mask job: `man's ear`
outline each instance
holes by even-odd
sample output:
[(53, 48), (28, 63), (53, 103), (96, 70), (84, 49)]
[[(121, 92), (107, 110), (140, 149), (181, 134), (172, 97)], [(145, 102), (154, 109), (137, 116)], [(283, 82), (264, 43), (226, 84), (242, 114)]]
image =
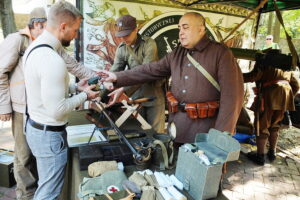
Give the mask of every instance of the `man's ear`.
[(205, 30), (205, 26), (202, 25), (198, 28), (200, 28), (200, 33), (201, 33), (205, 32), (206, 28)]
[(61, 23), (60, 26), (60, 31), (63, 31), (63, 33), (66, 29), (67, 24), (65, 23)]

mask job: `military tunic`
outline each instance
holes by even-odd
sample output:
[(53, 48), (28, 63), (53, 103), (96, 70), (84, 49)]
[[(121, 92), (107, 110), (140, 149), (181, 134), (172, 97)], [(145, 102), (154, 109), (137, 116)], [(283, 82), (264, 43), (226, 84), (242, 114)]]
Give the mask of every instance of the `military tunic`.
[[(279, 69), (271, 67), (267, 67), (263, 70), (258, 69), (260, 68), (256, 68), (252, 71), (248, 73), (243, 74), (244, 80), (245, 82), (249, 82), (260, 81), (262, 85), (262, 93), (263, 105), (264, 109), (261, 114), (259, 119), (260, 125), (260, 133), (266, 135), (270, 135), (270, 132), (277, 132), (280, 126), (279, 123), (283, 118), (284, 110), (295, 111), (294, 100), (294, 96), (299, 89), (299, 84), (297, 80), (293, 75), (292, 72), (285, 72)], [(251, 107), (253, 111), (256, 111), (256, 102), (255, 100), (252, 107)]]
[[(133, 86), (125, 87), (125, 93), (133, 99), (136, 99), (146, 97), (155, 97), (157, 98), (153, 101), (142, 103), (143, 107), (141, 114), (145, 117), (147, 122), (151, 124), (154, 129), (159, 133), (163, 133), (165, 124), (165, 101), (163, 92), (162, 87), (162, 81), (154, 81), (147, 83)], [(129, 69), (133, 69), (142, 64), (146, 64), (158, 60), (157, 47), (155, 42), (152, 38), (142, 36), (138, 34), (135, 44), (129, 47), (125, 43), (121, 43), (117, 50), (113, 65), (110, 71), (116, 72), (125, 70), (127, 65)], [(135, 54), (131, 53), (129, 48), (131, 48), (134, 53)]]
[[(132, 85), (149, 81), (158, 80), (168, 76), (172, 77), (171, 91), (176, 99), (181, 103), (196, 103), (220, 100), (220, 105), (219, 112), (215, 117), (202, 119), (190, 119), (185, 112), (180, 111), (176, 113), (170, 114), (169, 122), (174, 122), (177, 130), (175, 141), (180, 143), (193, 142), (196, 133), (207, 133), (210, 128), (214, 128), (223, 131), (234, 132), (235, 126), (242, 106), (243, 98), (243, 81), (241, 71), (237, 65), (231, 52), (227, 47), (211, 40), (205, 35), (193, 49), (187, 49), (180, 46), (175, 49), (169, 54), (157, 62), (144, 65), (129, 71), (120, 72), (116, 73), (117, 79), (116, 86)], [(208, 71), (215, 80), (219, 83), (221, 91), (219, 92), (191, 63), (187, 57), (187, 52)]]

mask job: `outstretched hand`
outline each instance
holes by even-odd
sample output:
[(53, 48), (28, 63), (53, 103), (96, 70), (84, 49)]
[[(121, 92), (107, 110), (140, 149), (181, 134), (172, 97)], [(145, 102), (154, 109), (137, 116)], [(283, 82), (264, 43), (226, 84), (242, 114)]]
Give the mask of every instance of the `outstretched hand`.
[(99, 97), (99, 95), (100, 91), (93, 91), (93, 90), (96, 86), (97, 85), (92, 85), (87, 87), (82, 91), (85, 92), (87, 95), (87, 99), (90, 100), (94, 99), (98, 97)]
[(81, 79), (77, 84), (78, 88), (77, 86), (77, 90), (81, 92), (87, 87), (88, 87), (88, 80), (86, 77), (85, 79)]
[(108, 107), (114, 105), (118, 100), (121, 95), (124, 91), (124, 90), (123, 86), (122, 88), (119, 88), (108, 94), (109, 98), (110, 97), (109, 101), (107, 105)]
[(96, 73), (100, 76), (101, 76), (102, 79), (100, 80), (103, 82), (115, 82), (117, 79), (117, 77), (115, 73), (105, 70), (101, 70)]

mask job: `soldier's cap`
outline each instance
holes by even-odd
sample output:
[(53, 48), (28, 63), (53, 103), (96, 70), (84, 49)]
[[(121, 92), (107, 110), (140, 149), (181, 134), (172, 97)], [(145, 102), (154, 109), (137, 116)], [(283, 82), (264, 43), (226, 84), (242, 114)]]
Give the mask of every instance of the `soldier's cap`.
[(33, 19), (47, 19), (47, 17), (45, 9), (42, 7), (37, 7), (33, 9), (30, 13), (30, 20)]
[(125, 15), (117, 19), (116, 26), (117, 30), (115, 34), (116, 37), (123, 37), (128, 35), (137, 27), (136, 22), (136, 18), (133, 17), (129, 15)]

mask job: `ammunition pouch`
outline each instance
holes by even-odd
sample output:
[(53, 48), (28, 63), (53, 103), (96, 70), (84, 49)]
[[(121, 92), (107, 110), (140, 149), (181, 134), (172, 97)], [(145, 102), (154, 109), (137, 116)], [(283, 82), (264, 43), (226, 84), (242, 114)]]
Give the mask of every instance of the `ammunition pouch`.
[(214, 117), (216, 114), (219, 107), (219, 101), (214, 101), (201, 103), (183, 104), (179, 104), (171, 92), (167, 92), (167, 97), (169, 112), (172, 113), (179, 112), (177, 111), (187, 112), (187, 114), (191, 119), (195, 119), (199, 118), (201, 119), (205, 118)]
[(168, 106), (169, 113), (173, 113), (178, 112), (178, 102), (175, 98), (172, 93), (168, 91), (166, 94), (167, 98)]
[(197, 104), (186, 104), (185, 107), (185, 111), (186, 111), (188, 116), (192, 119), (194, 119), (198, 118), (197, 108)]

